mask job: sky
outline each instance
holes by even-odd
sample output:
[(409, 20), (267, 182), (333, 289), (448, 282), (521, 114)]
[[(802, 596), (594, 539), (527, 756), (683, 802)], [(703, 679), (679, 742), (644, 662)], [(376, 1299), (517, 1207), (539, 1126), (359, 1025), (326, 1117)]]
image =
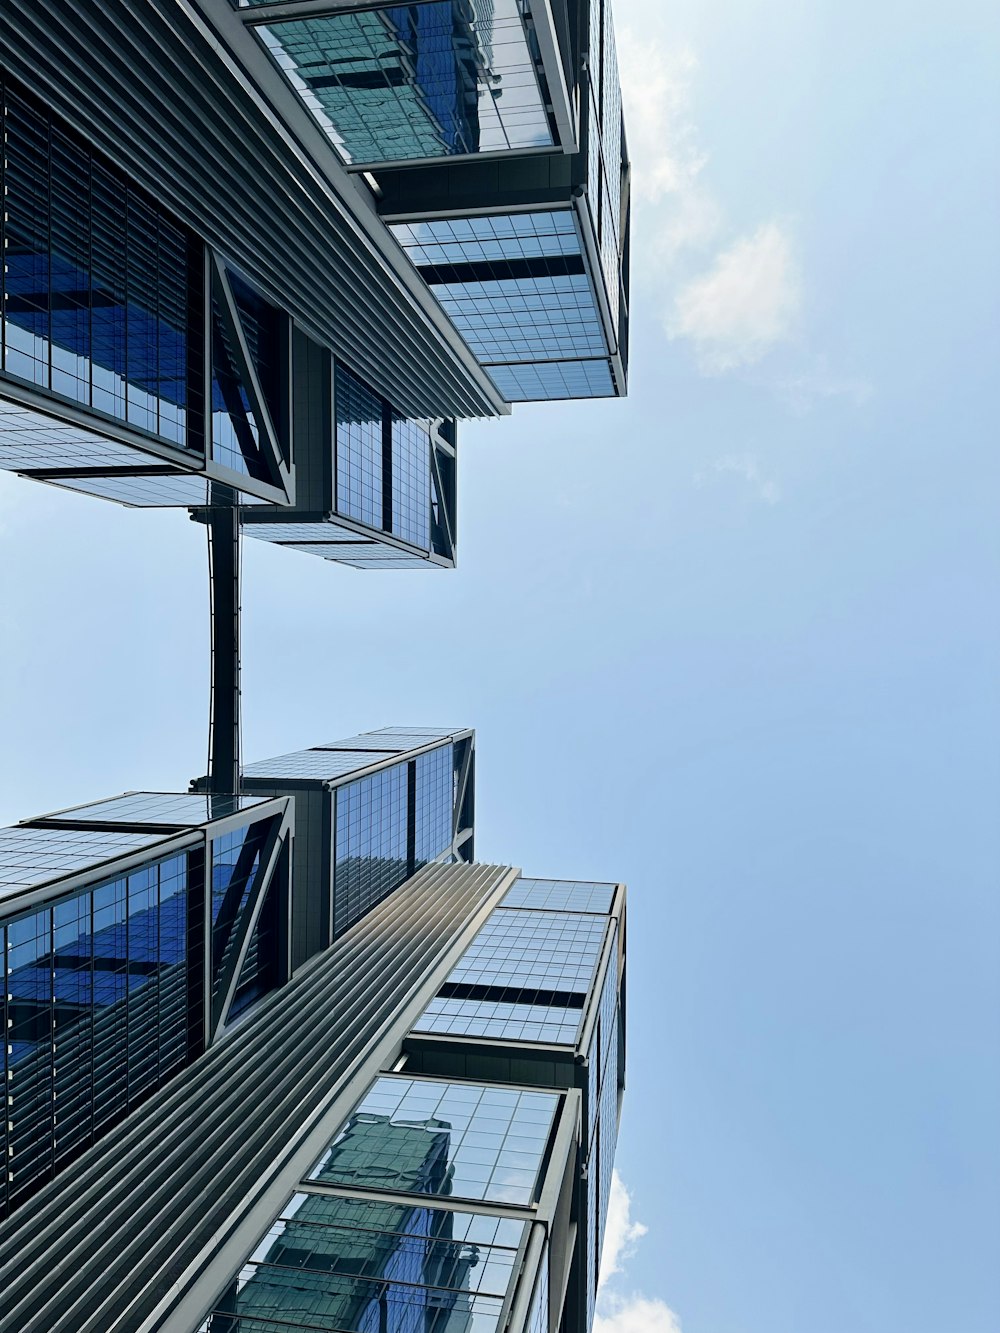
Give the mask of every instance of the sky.
[[(477, 854), (535, 875), (624, 880), (629, 884), (629, 1075), (598, 1333), (988, 1333), (1000, 1329), (1000, 833), (1000, 676), (998, 466), (1000, 16), (993, 4), (838, 0), (616, 0), (623, 80), (634, 171), (631, 378), (627, 401), (517, 407), (511, 419), (464, 425), (460, 437), (460, 568), (455, 572), (356, 572), (247, 540), (244, 576), (244, 733), (250, 760), (392, 723), (477, 727)], [(131, 511), (0, 473), (0, 720), (9, 759), (0, 778), (0, 823), (132, 788), (181, 789), (206, 763), (208, 626), (204, 532), (180, 513)]]

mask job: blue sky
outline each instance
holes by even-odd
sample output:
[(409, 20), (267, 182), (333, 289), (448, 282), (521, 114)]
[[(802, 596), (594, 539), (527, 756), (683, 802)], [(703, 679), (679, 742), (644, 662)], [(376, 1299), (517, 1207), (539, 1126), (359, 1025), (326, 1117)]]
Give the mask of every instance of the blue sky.
[[(465, 426), (461, 436), (461, 567), (455, 574), (359, 574), (247, 541), (245, 580), (245, 753), (253, 758), (392, 722), (474, 724), (479, 734), (478, 852), (538, 875), (626, 879), (630, 886), (630, 1083), (619, 1156), (618, 1267), (604, 1289), (602, 1333), (993, 1333), (1000, 1325), (1000, 911), (997, 907), (1000, 681), (997, 421), (1000, 23), (991, 4), (617, 0), (635, 179), (631, 396), (627, 402), (517, 408), (512, 420)], [(181, 787), (205, 765), (208, 631), (203, 532), (179, 513), (137, 513), (0, 474), (2, 724), (10, 759), (0, 780), (2, 822), (132, 787)]]

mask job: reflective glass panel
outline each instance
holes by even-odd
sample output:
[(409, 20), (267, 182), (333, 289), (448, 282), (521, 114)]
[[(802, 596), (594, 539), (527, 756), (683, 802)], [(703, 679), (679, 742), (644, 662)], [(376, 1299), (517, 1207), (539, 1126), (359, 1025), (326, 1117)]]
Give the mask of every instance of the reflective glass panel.
[(446, 986), (454, 991), (472, 986), (522, 992), (526, 1003), (535, 992), (567, 993), (585, 995), (591, 984), (608, 927), (606, 918), (593, 914), (554, 913), (515, 909), (499, 909), (493, 912), (449, 977)]
[(70, 809), (51, 816), (55, 820), (77, 823), (161, 824), (179, 828), (196, 827), (212, 820), (222, 818), (265, 802), (269, 798), (242, 796), (212, 796), (190, 793), (158, 793), (136, 792)]
[(0, 903), (5, 892), (49, 881), (100, 864), (162, 840), (163, 835), (128, 831), (83, 830), (56, 828), (33, 828), (16, 826), (0, 830)]
[(447, 745), (420, 756), (415, 761), (416, 789), (414, 807), (414, 846), (415, 868), (435, 859), (451, 848), (453, 833), (453, 819), (455, 783), (453, 745)]
[(96, 160), (88, 147), (61, 131), (50, 115), (7, 85), (3, 91), (4, 207), (0, 214), (0, 248), (4, 254), (2, 339), (3, 370), (61, 397), (98, 410), (180, 447), (201, 446), (189, 433), (189, 415), (198, 391), (197, 353), (201, 322), (191, 319), (192, 297), (199, 289), (200, 275), (192, 258), (194, 240), (114, 169)]
[(419, 1194), (445, 1194), (509, 1204), (527, 1204), (533, 1201), (558, 1102), (556, 1094), (424, 1079), (385, 1076), (378, 1078), (313, 1169), (309, 1178), (318, 1182)]
[(186, 854), (150, 863), (123, 876), (69, 896), (41, 910), (0, 923), (0, 939), (6, 934), (7, 1104), (9, 1191), (16, 1204), (185, 1063), (188, 1049), (187, 962), (189, 870)]
[(371, 527), (381, 529), (383, 521), (382, 471), (383, 467), (383, 401), (340, 364), (335, 369), (337, 511)]
[(258, 878), (264, 871), (261, 857), (275, 820), (265, 819), (211, 840), (212, 893), (212, 998), (217, 1002), (222, 999), (221, 987), (224, 974), (238, 952), (243, 918), (249, 907)]
[(510, 1285), (525, 1224), (479, 1215), (385, 1202), (368, 1202), (298, 1193), (292, 1199), (232, 1283), (216, 1302), (216, 1312), (202, 1327), (208, 1333), (230, 1332), (235, 1314), (243, 1330), (249, 1321), (276, 1320), (285, 1328), (331, 1329), (375, 1333), (382, 1328), (419, 1333), (494, 1333)]
[(417, 422), (393, 413), (391, 420), (392, 444), (392, 530), (393, 534), (417, 546), (428, 548), (430, 541), (430, 437), (426, 429)]
[(335, 795), (334, 934), (338, 936), (357, 921), (406, 878), (408, 871), (407, 842), (407, 764), (398, 764), (338, 788)]
[(615, 888), (613, 884), (596, 883), (566, 880), (553, 880), (535, 879), (520, 877), (504, 897), (501, 906), (560, 911), (607, 913), (611, 910)]
[(270, 23), (253, 28), (290, 84), (347, 162), (368, 164), (551, 146), (553, 139), (545, 104), (548, 97), (533, 37), (527, 33), (519, 0), (438, 0), (426, 4), (389, 6), (358, 13), (331, 14)]

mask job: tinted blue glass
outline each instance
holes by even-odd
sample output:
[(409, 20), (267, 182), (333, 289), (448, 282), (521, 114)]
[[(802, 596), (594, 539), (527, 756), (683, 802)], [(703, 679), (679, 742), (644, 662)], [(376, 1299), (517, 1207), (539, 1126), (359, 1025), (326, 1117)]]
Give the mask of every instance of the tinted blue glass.
[(0, 221), (4, 254), (3, 368), (12, 375), (109, 414), (181, 446), (196, 446), (199, 442), (188, 438), (189, 349), (201, 330), (191, 325), (188, 311), (192, 284), (188, 237), (114, 171), (93, 160), (90, 150), (59, 130), (48, 116), (7, 88), (4, 95), (5, 199)]
[(449, 850), (453, 840), (454, 766), (453, 745), (448, 745), (417, 757), (415, 764), (416, 791), (415, 796), (415, 867), (426, 864)]
[(501, 907), (520, 907), (558, 911), (591, 912), (606, 914), (611, 910), (615, 888), (613, 884), (607, 884), (565, 880), (545, 880), (520, 877), (504, 897)]
[(608, 396), (615, 393), (602, 317), (572, 210), (565, 209), (393, 225), (391, 229), (456, 326), (506, 397), (513, 400)]
[(588, 1178), (588, 1299), (592, 1313), (595, 1300), (600, 1256), (606, 1225), (618, 1128), (618, 970), (613, 957), (602, 984), (598, 1016), (588, 1053), (588, 1083), (585, 1110), (585, 1135)]
[(523, 1205), (532, 1203), (559, 1099), (556, 1094), (468, 1084), (450, 1084), (443, 1080), (383, 1076), (377, 1079), (310, 1173), (309, 1179), (324, 1183), (423, 1194), (453, 1194), (457, 1197)]
[(213, 458), (222, 465), (260, 480), (274, 482), (275, 476), (265, 457), (267, 440), (274, 437), (281, 417), (280, 330), (281, 313), (230, 272), (228, 280), (239, 323), (264, 401), (264, 416), (270, 416), (270, 421), (258, 420), (248, 387), (249, 372), (245, 367), (242, 351), (223, 315), (223, 306), (218, 294), (212, 294), (212, 350), (213, 360), (211, 432)]
[(407, 767), (405, 762), (338, 788), (335, 797), (336, 849), (334, 872), (334, 934), (339, 935), (358, 920), (404, 880), (407, 874)]
[(342, 366), (337, 365), (335, 371), (336, 441), (337, 481), (337, 511), (369, 526), (381, 529), (383, 520), (382, 507), (382, 434), (383, 402)]
[(244, 1330), (260, 1321), (277, 1321), (284, 1328), (336, 1329), (375, 1333), (381, 1328), (406, 1333), (493, 1333), (512, 1282), (523, 1223), (477, 1215), (388, 1202), (369, 1202), (299, 1193), (293, 1197), (231, 1285), (216, 1302), (216, 1314), (202, 1326), (211, 1333), (224, 1329), (231, 1333), (233, 1313)]
[(414, 1030), (466, 1036), (477, 1036), (508, 1041), (520, 1041), (568, 1045), (575, 1045), (581, 1022), (582, 1010), (555, 1005), (498, 1002), (485, 999), (461, 999), (438, 996), (432, 1001), (414, 1026)]
[(7, 922), (7, 1014), (10, 1052), (7, 1056), (10, 1192), (15, 1203), (36, 1188), (53, 1168), (72, 1157), (187, 1059), (187, 947), (188, 866), (186, 855), (155, 862), (124, 877), (65, 898), (49, 908)]
[(454, 219), (395, 225), (392, 230), (474, 352), (486, 364), (575, 358), (606, 355), (607, 345), (571, 210)]
[(489, 374), (500, 391), (509, 401), (538, 401), (613, 396), (615, 391), (614, 380), (609, 363), (605, 360), (592, 360), (512, 365), (493, 365), (488, 367)]
[[(267, 818), (213, 839), (211, 846), (212, 888), (212, 1002), (221, 1002), (224, 975), (238, 954), (243, 919), (248, 910), (259, 876), (264, 873), (262, 857), (274, 820)], [(240, 977), (243, 987), (241, 1008), (245, 1009), (250, 1002), (275, 984), (277, 977), (275, 950), (277, 943), (269, 920), (276, 904), (273, 898), (270, 904), (262, 904), (260, 928), (251, 935), (250, 952)]]
[(348, 162), (374, 163), (552, 145), (553, 139), (546, 110), (547, 89), (531, 50), (517, 0), (440, 0), (429, 4), (386, 6), (378, 10), (272, 23), (254, 29), (295, 91)]
[(417, 422), (392, 414), (392, 530), (395, 535), (420, 547), (428, 548), (430, 541), (430, 435)]
[(494, 911), (415, 1026), (418, 1030), (519, 1041), (530, 1041), (574, 1045), (580, 1032), (585, 996), (589, 991), (608, 929), (608, 918), (603, 915), (501, 907)]
[(590, 987), (608, 928), (607, 919), (597, 915), (541, 912), (518, 909), (499, 909), (493, 912), (449, 977), (449, 984), (502, 988), (521, 992), (529, 1004), (533, 993), (540, 990), (586, 994)]

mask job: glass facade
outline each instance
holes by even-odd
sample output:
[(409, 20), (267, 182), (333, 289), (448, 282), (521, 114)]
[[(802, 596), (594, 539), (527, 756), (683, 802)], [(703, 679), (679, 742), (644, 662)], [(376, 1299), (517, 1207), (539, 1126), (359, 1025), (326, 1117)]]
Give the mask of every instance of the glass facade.
[(46, 817), (47, 824), (56, 820), (75, 824), (88, 822), (133, 825), (151, 825), (167, 828), (186, 828), (193, 827), (260, 805), (268, 798), (247, 796), (212, 796), (190, 793), (133, 792), (106, 800), (94, 802)]
[(0, 1001), (6, 1038), (0, 1053), (0, 1069), (7, 1098), (6, 1115), (0, 1119), (0, 1148), (7, 1163), (0, 1180), (0, 1204), (17, 1203), (186, 1062), (188, 1049), (188, 931), (190, 868), (187, 854), (159, 860), (29, 913), (0, 920), (0, 946), (6, 970), (6, 986)]
[(391, 421), (392, 483), (392, 533), (415, 545), (426, 549), (430, 546), (431, 454), (431, 440), (428, 431), (416, 422), (393, 413)]
[(151, 845), (162, 839), (157, 835), (126, 830), (102, 830), (19, 826), (0, 829), (0, 911), (4, 900), (12, 891), (48, 882), (75, 872), (82, 871)]
[[(265, 482), (275, 481), (273, 469), (266, 460), (268, 437), (280, 445), (277, 434), (281, 416), (282, 381), (280, 368), (281, 324), (284, 316), (233, 274), (226, 275), (240, 326), (263, 397), (263, 412), (255, 412), (243, 365), (243, 356), (224, 313), (224, 297), (219, 289), (212, 293), (212, 346), (213, 368), (211, 403), (212, 457), (216, 462), (237, 472)], [(257, 419), (267, 413), (270, 422)]]
[(619, 998), (617, 969), (612, 963), (607, 970), (601, 992), (598, 1017), (588, 1052), (588, 1084), (585, 1109), (586, 1133), (586, 1157), (588, 1176), (588, 1271), (587, 1284), (590, 1321), (593, 1319), (601, 1251), (606, 1228), (615, 1150), (618, 1132)]
[[(419, 868), (449, 852), (452, 843), (455, 793), (453, 745), (448, 744), (335, 789), (334, 935), (338, 937)], [(346, 762), (348, 768), (361, 767), (377, 758), (377, 751), (314, 751), (304, 753), (317, 756), (316, 767)], [(409, 744), (420, 744), (426, 737), (409, 740)], [(302, 770), (294, 765), (297, 776)]]
[(339, 935), (363, 916), (406, 878), (408, 873), (407, 836), (408, 830), (407, 765), (403, 762), (335, 790), (334, 936)]
[[(336, 444), (336, 512), (375, 529), (383, 530), (427, 552), (431, 545), (431, 452), (434, 446), (427, 424), (400, 415), (345, 367), (335, 365)], [(403, 564), (406, 555), (395, 548), (381, 547), (366, 554), (376, 562)], [(326, 527), (314, 528), (299, 539), (311, 543), (325, 541)], [(357, 534), (347, 532), (343, 536), (357, 540)], [(334, 528), (332, 540), (340, 535)]]
[(441, 1080), (385, 1076), (378, 1078), (313, 1168), (308, 1178), (318, 1183), (405, 1193), (453, 1195), (458, 1198), (522, 1205), (533, 1202), (559, 1101), (557, 1094)]
[[(497, 1333), (506, 1296), (512, 1284), (525, 1223), (513, 1220), (389, 1201), (365, 1201), (297, 1192), (216, 1304), (213, 1314), (201, 1325), (201, 1333), (275, 1333), (280, 1330), (317, 1329), (355, 1333)], [(541, 1324), (529, 1333), (545, 1333)]]
[(512, 909), (502, 905), (491, 916), (414, 1027), (418, 1031), (512, 1041), (527, 1041), (573, 1045), (578, 1037), (586, 998), (607, 932), (608, 922), (606, 916)]
[(588, 198), (595, 234), (598, 238), (602, 269), (612, 313), (615, 318), (618, 313), (623, 240), (621, 186), (622, 164), (622, 104), (611, 0), (590, 0), (590, 44), (588, 114)]
[[(211, 946), (213, 1011), (223, 1003), (223, 979), (238, 952), (243, 917), (248, 910), (259, 877), (265, 870), (262, 859), (274, 820), (266, 819), (214, 838), (211, 843)], [(276, 925), (272, 918), (276, 907), (276, 894), (267, 893), (258, 922), (252, 934), (246, 959), (238, 981), (241, 1003), (235, 1006), (237, 1012), (278, 983), (276, 950), (270, 930)]]
[(436, 0), (418, 5), (392, 5), (354, 13), (330, 14), (267, 23), (253, 29), (299, 97), (348, 163), (372, 164), (553, 146), (554, 140), (546, 108), (548, 96), (534, 35), (526, 25), (524, 0)]
[(383, 401), (340, 364), (335, 369), (337, 511), (371, 527), (381, 529), (383, 525)]
[(480, 362), (486, 367), (503, 393), (510, 399), (597, 396), (614, 392), (602, 322), (573, 210), (562, 209), (395, 224), (390, 228)]
[(416, 786), (414, 804), (414, 867), (417, 868), (436, 859), (449, 850), (452, 842), (455, 794), (454, 747), (449, 744), (419, 756), (414, 762), (414, 774)]
[(565, 880), (545, 880), (520, 877), (504, 897), (501, 907), (519, 907), (542, 910), (579, 912), (610, 913), (616, 885)]
[(2, 280), (2, 368), (6, 374), (98, 411), (177, 446), (201, 448), (201, 328), (190, 312), (201, 290), (200, 252), (186, 233), (118, 171), (98, 160), (88, 147), (62, 131), (45, 111), (7, 84), (2, 85), (3, 210), (0, 214), (0, 244), (4, 257)]

